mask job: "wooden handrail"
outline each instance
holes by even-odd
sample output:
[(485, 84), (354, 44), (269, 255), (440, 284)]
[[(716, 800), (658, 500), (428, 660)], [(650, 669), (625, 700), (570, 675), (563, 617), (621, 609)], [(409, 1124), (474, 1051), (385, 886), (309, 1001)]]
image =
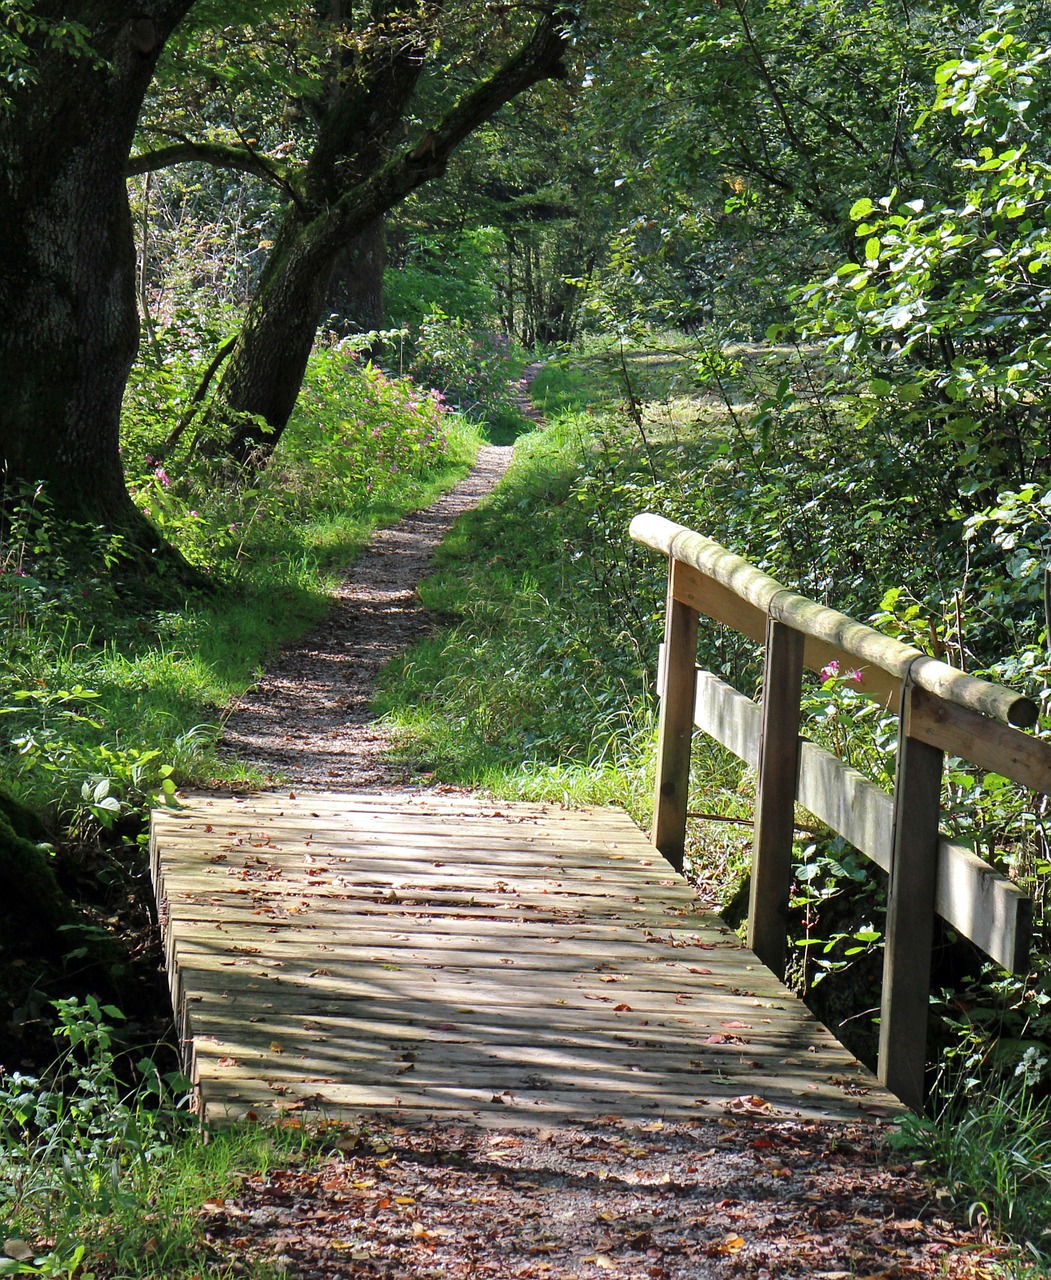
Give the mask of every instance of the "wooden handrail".
[(803, 597), (715, 541), (658, 515), (644, 514), (633, 518), (629, 531), (633, 539), (691, 567), (719, 583), (766, 614), (852, 658), (859, 667), (874, 665), (901, 682), (908, 676), (911, 682), (944, 700), (1014, 726), (1028, 728), (1036, 724), (1040, 709), (1031, 699), (995, 683), (977, 679), (837, 611)]
[[(1051, 743), (1019, 731), (1037, 722), (1038, 706), (1015, 691), (965, 674), (853, 619), (801, 596), (711, 539), (657, 515), (635, 517), (630, 536), (669, 558), (653, 843), (679, 869), (684, 855), (692, 726), (701, 728), (758, 769), (748, 940), (758, 957), (783, 974), (791, 875), (794, 807), (797, 800), (890, 874), (878, 1072), (883, 1083), (917, 1109), (923, 1104), (932, 926), (936, 912), (1004, 967), (1018, 972), (1029, 963), (1033, 903), (1016, 885), (969, 850), (942, 838), (939, 828), (943, 753), (950, 753), (1039, 791), (1051, 792)], [(894, 795), (886, 793), (830, 754), (798, 737), (803, 668), (820, 671), (832, 658), (862, 671), (859, 690), (900, 716)], [(709, 673), (697, 671), (697, 618), (702, 613), (766, 645), (762, 708)]]

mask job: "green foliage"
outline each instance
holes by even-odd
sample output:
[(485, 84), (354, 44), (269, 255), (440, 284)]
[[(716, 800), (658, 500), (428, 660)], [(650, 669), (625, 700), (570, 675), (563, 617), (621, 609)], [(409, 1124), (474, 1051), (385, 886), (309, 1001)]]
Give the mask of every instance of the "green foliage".
[(171, 1101), (171, 1081), (165, 1081), (149, 1058), (137, 1063), (141, 1084), (131, 1091), (120, 1081), (111, 1020), (123, 1017), (118, 1010), (90, 997), (82, 1003), (71, 1000), (57, 1001), (58, 1037), (67, 1044), (64, 1052), (44, 1078), (0, 1074), (0, 1182), (4, 1203), (4, 1237), (24, 1241), (23, 1257), (0, 1259), (0, 1274), (73, 1275), (84, 1258), (88, 1225), (135, 1206), (149, 1180), (149, 1168), (167, 1156), (171, 1149), (173, 1113), (156, 1110), (149, 1101)]
[(986, 32), (964, 58), (942, 64), (934, 110), (955, 116), (970, 153), (957, 162), (957, 189), (953, 202), (928, 206), (922, 197), (903, 199), (896, 191), (875, 201), (865, 197), (852, 207), (860, 253), (825, 282), (802, 293), (812, 309), (811, 332), (832, 332), (832, 349), (866, 385), (853, 390), (860, 412), (895, 421), (897, 434), (926, 442), (929, 461), (950, 462), (965, 512), (994, 496), (999, 487), (1023, 487), (1046, 473), (1049, 448), (1044, 423), (1051, 392), (1051, 353), (1046, 324), (1047, 288), (1042, 282), (1051, 250), (1047, 212), (1051, 186), (1051, 167), (1033, 144), (1030, 118), (1047, 113), (1045, 50), (1034, 51), (1007, 29)]
[(471, 228), (456, 236), (414, 235), (399, 253), (395, 250), (397, 265), (387, 268), (384, 280), (385, 304), (391, 327), (419, 328), (434, 314), (454, 316), (471, 331), (483, 331), (497, 322), (498, 310), (494, 261), (499, 252), (499, 234), (491, 227)]
[(472, 329), (467, 321), (434, 307), (422, 320), (417, 328), (410, 332), (408, 351), (402, 354), (407, 370), (416, 381), (433, 389), (440, 404), (447, 402), (460, 411), (493, 428), (520, 429), (524, 422), (515, 403), (514, 379), (521, 371), (525, 359), (518, 345), (508, 335)]
[[(893, 1144), (928, 1163), (941, 1186), (944, 1198), (965, 1211), (972, 1222), (994, 1229), (1021, 1243), (1034, 1264), (1051, 1264), (1051, 1100), (1034, 1091), (1034, 1080), (1042, 1075), (1044, 1066), (1035, 1050), (1027, 1050), (1017, 1061), (1017, 1065), (1001, 1072), (996, 1082), (960, 1079), (948, 1089), (946, 1101), (929, 1117), (910, 1117), (901, 1123)], [(983, 1085), (980, 1095), (974, 1092), (979, 1082)]]
[(310, 1136), (300, 1129), (232, 1128), (203, 1145), (196, 1120), (182, 1108), (188, 1083), (179, 1073), (163, 1075), (152, 1060), (121, 1046), (115, 1024), (123, 1020), (119, 1010), (89, 997), (85, 1001), (59, 1000), (57, 1037), (64, 1051), (41, 1077), (0, 1073), (0, 1233), (5, 1241), (0, 1276), (64, 1277), (87, 1280), (96, 1275), (170, 1279), (216, 1273), (211, 1251), (198, 1224), (202, 1202), (236, 1187), (238, 1179), (254, 1169), (263, 1173), (272, 1161), (303, 1159)]

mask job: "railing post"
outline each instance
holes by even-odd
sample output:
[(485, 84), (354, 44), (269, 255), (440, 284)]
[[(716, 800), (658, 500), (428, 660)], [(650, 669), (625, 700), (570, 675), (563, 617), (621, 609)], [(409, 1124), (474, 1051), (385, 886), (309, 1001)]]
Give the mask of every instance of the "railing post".
[(794, 811), (800, 758), (799, 731), (804, 634), (770, 617), (768, 621), (762, 701), (762, 716), (748, 923), (748, 945), (779, 978), (784, 978), (787, 936), (787, 915), (791, 882)]
[(920, 1111), (924, 1102), (931, 959), (935, 906), (943, 753), (939, 749), (909, 735), (913, 687), (907, 673), (902, 692), (894, 798), (893, 838), (888, 896), (878, 1067), (879, 1080), (910, 1107)]
[(670, 557), (666, 607), (652, 843), (676, 869), (682, 870), (684, 858), (686, 821), (696, 683), (698, 611), (675, 598), (676, 560)]

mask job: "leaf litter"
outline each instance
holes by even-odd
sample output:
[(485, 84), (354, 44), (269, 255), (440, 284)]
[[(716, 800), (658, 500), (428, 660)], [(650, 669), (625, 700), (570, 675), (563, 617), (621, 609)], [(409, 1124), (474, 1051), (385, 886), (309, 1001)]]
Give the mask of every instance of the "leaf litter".
[(726, 1116), (689, 1123), (630, 1124), (617, 1120), (549, 1130), (490, 1129), (459, 1122), (381, 1129), (332, 1127), (320, 1130), (321, 1154), (243, 1181), (237, 1196), (205, 1205), (200, 1223), (218, 1264), (244, 1270), (252, 1262), (266, 1263), (300, 1280), (370, 1277), (465, 1280), (469, 1277), (519, 1277), (530, 1280), (690, 1280), (799, 1277), (840, 1280), (868, 1277), (941, 1277), (951, 1280), (986, 1276), (999, 1251), (945, 1213), (912, 1167), (889, 1160), (880, 1125), (842, 1126)]

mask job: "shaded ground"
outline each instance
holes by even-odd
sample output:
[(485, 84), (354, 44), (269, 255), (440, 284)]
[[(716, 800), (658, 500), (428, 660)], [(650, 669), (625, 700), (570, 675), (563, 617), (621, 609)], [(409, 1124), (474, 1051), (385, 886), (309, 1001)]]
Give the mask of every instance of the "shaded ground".
[(987, 1275), (991, 1252), (932, 1208), (930, 1198), (908, 1167), (888, 1166), (873, 1145), (875, 1130), (800, 1125), (729, 1115), (724, 1121), (682, 1125), (625, 1126), (617, 1122), (535, 1133), (470, 1129), (455, 1125), (333, 1135), (335, 1152), (317, 1168), (288, 1167), (244, 1182), (239, 1196), (206, 1205), (204, 1227), (219, 1256), (272, 1261), (301, 1280), (329, 1280), (333, 1277), (513, 1278), (698, 1280), (805, 1276), (833, 1280), (861, 1277), (966, 1277)]

